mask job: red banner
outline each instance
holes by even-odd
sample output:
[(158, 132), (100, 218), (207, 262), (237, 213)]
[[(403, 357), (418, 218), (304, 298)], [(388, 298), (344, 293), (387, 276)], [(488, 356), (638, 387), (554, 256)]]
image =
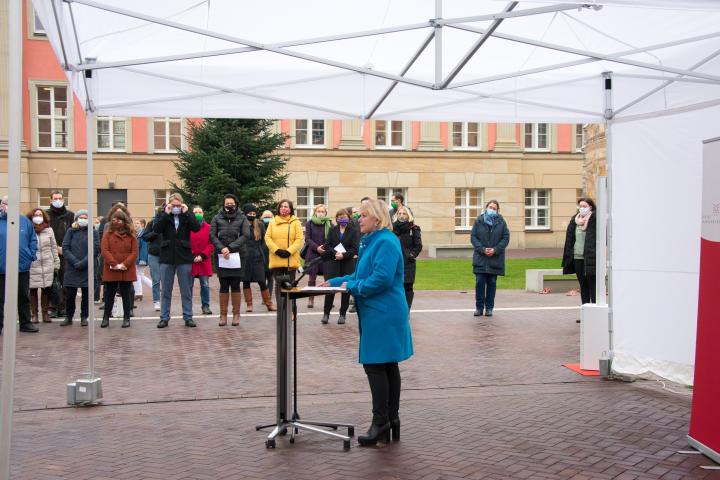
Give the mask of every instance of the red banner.
[(720, 461), (720, 309), (718, 305), (720, 294), (720, 187), (720, 139), (705, 142), (704, 149), (703, 176), (701, 247), (700, 262), (698, 316), (693, 398), (689, 438), (691, 444), (716, 461)]

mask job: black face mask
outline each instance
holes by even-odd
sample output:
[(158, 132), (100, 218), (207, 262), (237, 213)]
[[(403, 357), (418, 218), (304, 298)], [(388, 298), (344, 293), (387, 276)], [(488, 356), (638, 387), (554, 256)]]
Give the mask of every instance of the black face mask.
[(251, 222), (255, 220), (256, 218), (256, 214), (251, 214), (253, 215), (247, 214), (249, 215), (246, 215), (248, 220)]
[(236, 212), (237, 207), (234, 205), (228, 205), (224, 206), (224, 209), (227, 213), (232, 214)]

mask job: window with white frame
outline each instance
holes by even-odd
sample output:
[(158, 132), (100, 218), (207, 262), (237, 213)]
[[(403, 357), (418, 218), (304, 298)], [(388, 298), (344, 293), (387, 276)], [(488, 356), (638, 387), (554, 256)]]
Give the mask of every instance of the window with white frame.
[(171, 194), (171, 190), (157, 189), (154, 192), (154, 205), (155, 209), (162, 207), (163, 205), (167, 203), (168, 199)]
[(582, 124), (575, 124), (575, 148), (576, 152), (582, 152), (585, 142), (585, 138), (584, 129)]
[(37, 12), (33, 9), (34, 16), (32, 26), (33, 28), (32, 35), (37, 36), (46, 36), (46, 33)]
[(525, 189), (525, 230), (550, 230), (550, 189)]
[(484, 203), (484, 190), (477, 188), (455, 188), (455, 230), (471, 230), (475, 220), (481, 212), (482, 206)]
[(402, 148), (404, 144), (404, 130), (402, 121), (382, 120), (375, 120), (375, 146), (378, 148)]
[(52, 192), (57, 191), (62, 192), (65, 206), (69, 206), (70, 202), (69, 189), (65, 188), (38, 188), (37, 191), (37, 200), (36, 205), (40, 208), (46, 209), (50, 207), (51, 203), (50, 196)]
[(174, 153), (181, 147), (181, 141), (182, 137), (181, 130), (182, 122), (180, 118), (166, 118), (154, 118), (153, 123), (153, 143), (155, 152)]
[(550, 126), (546, 123), (527, 123), (524, 127), (524, 147), (528, 150), (548, 150), (550, 146), (549, 136), (550, 132)]
[(327, 205), (327, 188), (311, 187), (297, 187), (297, 197), (295, 207), (295, 215), (303, 222), (307, 222), (312, 217), (314, 206), (318, 204), (323, 204)]
[(69, 123), (68, 118), (68, 89), (64, 86), (45, 86), (39, 85), (37, 88), (37, 130), (38, 140), (37, 144), (39, 149), (48, 150), (68, 150)]
[(295, 121), (295, 145), (298, 147), (311, 147), (320, 148), (325, 146), (325, 122), (321, 119), (299, 119)]
[(377, 196), (376, 198), (385, 202), (390, 207), (391, 198), (394, 194), (398, 193), (402, 195), (404, 199), (404, 205), (408, 205), (407, 187), (397, 187), (387, 188), (381, 187), (376, 189)]
[(98, 150), (109, 151), (123, 151), (126, 147), (126, 121), (124, 118), (108, 117), (98, 117), (97, 122), (97, 146)]
[(452, 143), (453, 149), (480, 149), (480, 124), (476, 122), (452, 122)]

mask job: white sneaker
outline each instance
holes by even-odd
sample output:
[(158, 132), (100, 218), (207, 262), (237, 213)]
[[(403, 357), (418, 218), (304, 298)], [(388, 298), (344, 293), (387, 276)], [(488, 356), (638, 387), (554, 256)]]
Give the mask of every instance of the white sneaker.
[(161, 310), (161, 306), (160, 302), (154, 302), (154, 309), (155, 311), (159, 311)]

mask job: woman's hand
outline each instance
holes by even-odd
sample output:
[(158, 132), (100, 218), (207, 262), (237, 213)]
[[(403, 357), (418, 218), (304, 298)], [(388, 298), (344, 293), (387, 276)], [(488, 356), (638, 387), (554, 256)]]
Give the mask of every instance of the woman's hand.
[(323, 287), (329, 287), (330, 285), (329, 281), (324, 281), (320, 283), (316, 286)]
[(228, 247), (224, 247), (221, 251), (221, 253), (226, 260), (230, 258), (229, 257), (230, 251)]
[(193, 261), (195, 262), (193, 263), (198, 263), (202, 262), (202, 257), (199, 255), (195, 257)]
[(325, 248), (321, 245), (317, 247), (317, 252), (320, 254), (324, 254), (326, 250), (324, 249)]
[(336, 260), (340, 261), (344, 259), (344, 254), (339, 252), (336, 252), (335, 257)]

